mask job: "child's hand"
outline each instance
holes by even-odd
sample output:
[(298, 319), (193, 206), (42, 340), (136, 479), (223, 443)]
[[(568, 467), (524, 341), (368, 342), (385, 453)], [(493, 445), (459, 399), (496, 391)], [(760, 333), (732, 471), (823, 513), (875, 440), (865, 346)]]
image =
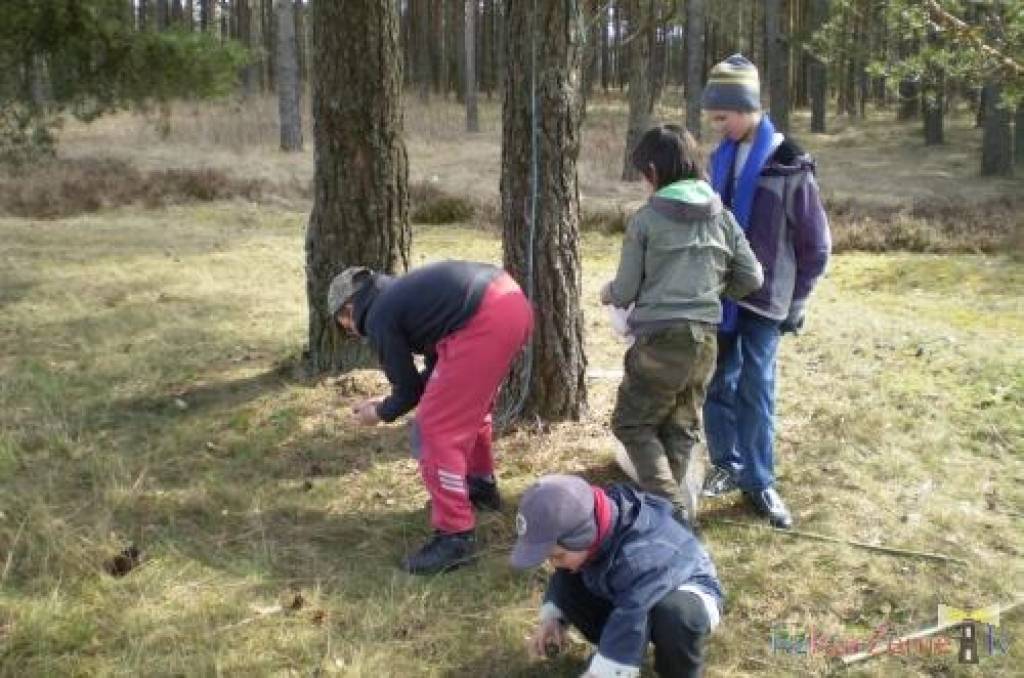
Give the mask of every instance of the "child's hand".
[(528, 650), (533, 658), (544, 658), (549, 656), (548, 648), (552, 648), (557, 652), (563, 648), (565, 641), (565, 626), (557, 617), (543, 620), (536, 628), (533, 635), (529, 640)]
[(805, 320), (805, 310), (802, 306), (790, 310), (789, 316), (780, 323), (780, 334), (791, 333), (795, 335), (801, 334)]
[(352, 411), (359, 423), (365, 426), (375, 426), (381, 421), (377, 411), (377, 407), (382, 401), (378, 399), (367, 399), (352, 407)]

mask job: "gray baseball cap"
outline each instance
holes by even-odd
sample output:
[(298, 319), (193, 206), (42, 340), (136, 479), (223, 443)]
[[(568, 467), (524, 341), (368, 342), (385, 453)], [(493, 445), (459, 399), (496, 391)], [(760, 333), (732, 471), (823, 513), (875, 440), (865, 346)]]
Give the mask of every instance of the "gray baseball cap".
[(570, 550), (583, 551), (590, 547), (597, 535), (593, 489), (589, 483), (580, 477), (568, 475), (549, 475), (541, 478), (523, 494), (516, 519), (517, 540), (510, 558), (510, 563), (514, 568), (525, 569), (534, 567), (546, 560), (555, 544)]
[(341, 273), (334, 277), (329, 287), (327, 305), (328, 313), (332, 318), (336, 316), (346, 302), (359, 291), (372, 272), (369, 268), (360, 266), (348, 267)]

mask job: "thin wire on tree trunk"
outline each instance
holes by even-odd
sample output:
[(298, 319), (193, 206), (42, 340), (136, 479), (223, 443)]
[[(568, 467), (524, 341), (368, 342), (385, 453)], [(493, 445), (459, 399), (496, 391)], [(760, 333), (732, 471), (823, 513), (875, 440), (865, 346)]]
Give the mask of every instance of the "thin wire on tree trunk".
[[(532, 302), (535, 293), (534, 286), (534, 245), (539, 187), (539, 160), (538, 139), (539, 133), (536, 85), (537, 57), (536, 50), (536, 0), (532, 0), (531, 9), (530, 107), (531, 126), (530, 215), (527, 236), (526, 271), (526, 296)], [(510, 423), (521, 415), (529, 391), (532, 378), (533, 348), (532, 336), (526, 346), (523, 357), (524, 365), (518, 393), (511, 407), (498, 413), (496, 427), (499, 432), (503, 431)]]

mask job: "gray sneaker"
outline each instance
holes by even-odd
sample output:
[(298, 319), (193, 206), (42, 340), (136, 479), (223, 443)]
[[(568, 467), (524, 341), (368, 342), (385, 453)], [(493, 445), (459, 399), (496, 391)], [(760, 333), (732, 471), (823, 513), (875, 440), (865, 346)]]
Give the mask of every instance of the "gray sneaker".
[(733, 474), (727, 470), (713, 465), (711, 470), (705, 478), (703, 483), (702, 494), (707, 497), (718, 497), (740, 489)]

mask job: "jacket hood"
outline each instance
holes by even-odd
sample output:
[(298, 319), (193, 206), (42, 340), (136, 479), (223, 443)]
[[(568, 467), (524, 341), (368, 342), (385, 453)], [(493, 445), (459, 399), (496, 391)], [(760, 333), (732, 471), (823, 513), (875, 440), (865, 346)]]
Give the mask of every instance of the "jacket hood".
[(721, 199), (710, 185), (704, 180), (682, 180), (659, 189), (651, 198), (648, 203), (655, 212), (675, 222), (706, 220), (719, 214), (723, 210)]

